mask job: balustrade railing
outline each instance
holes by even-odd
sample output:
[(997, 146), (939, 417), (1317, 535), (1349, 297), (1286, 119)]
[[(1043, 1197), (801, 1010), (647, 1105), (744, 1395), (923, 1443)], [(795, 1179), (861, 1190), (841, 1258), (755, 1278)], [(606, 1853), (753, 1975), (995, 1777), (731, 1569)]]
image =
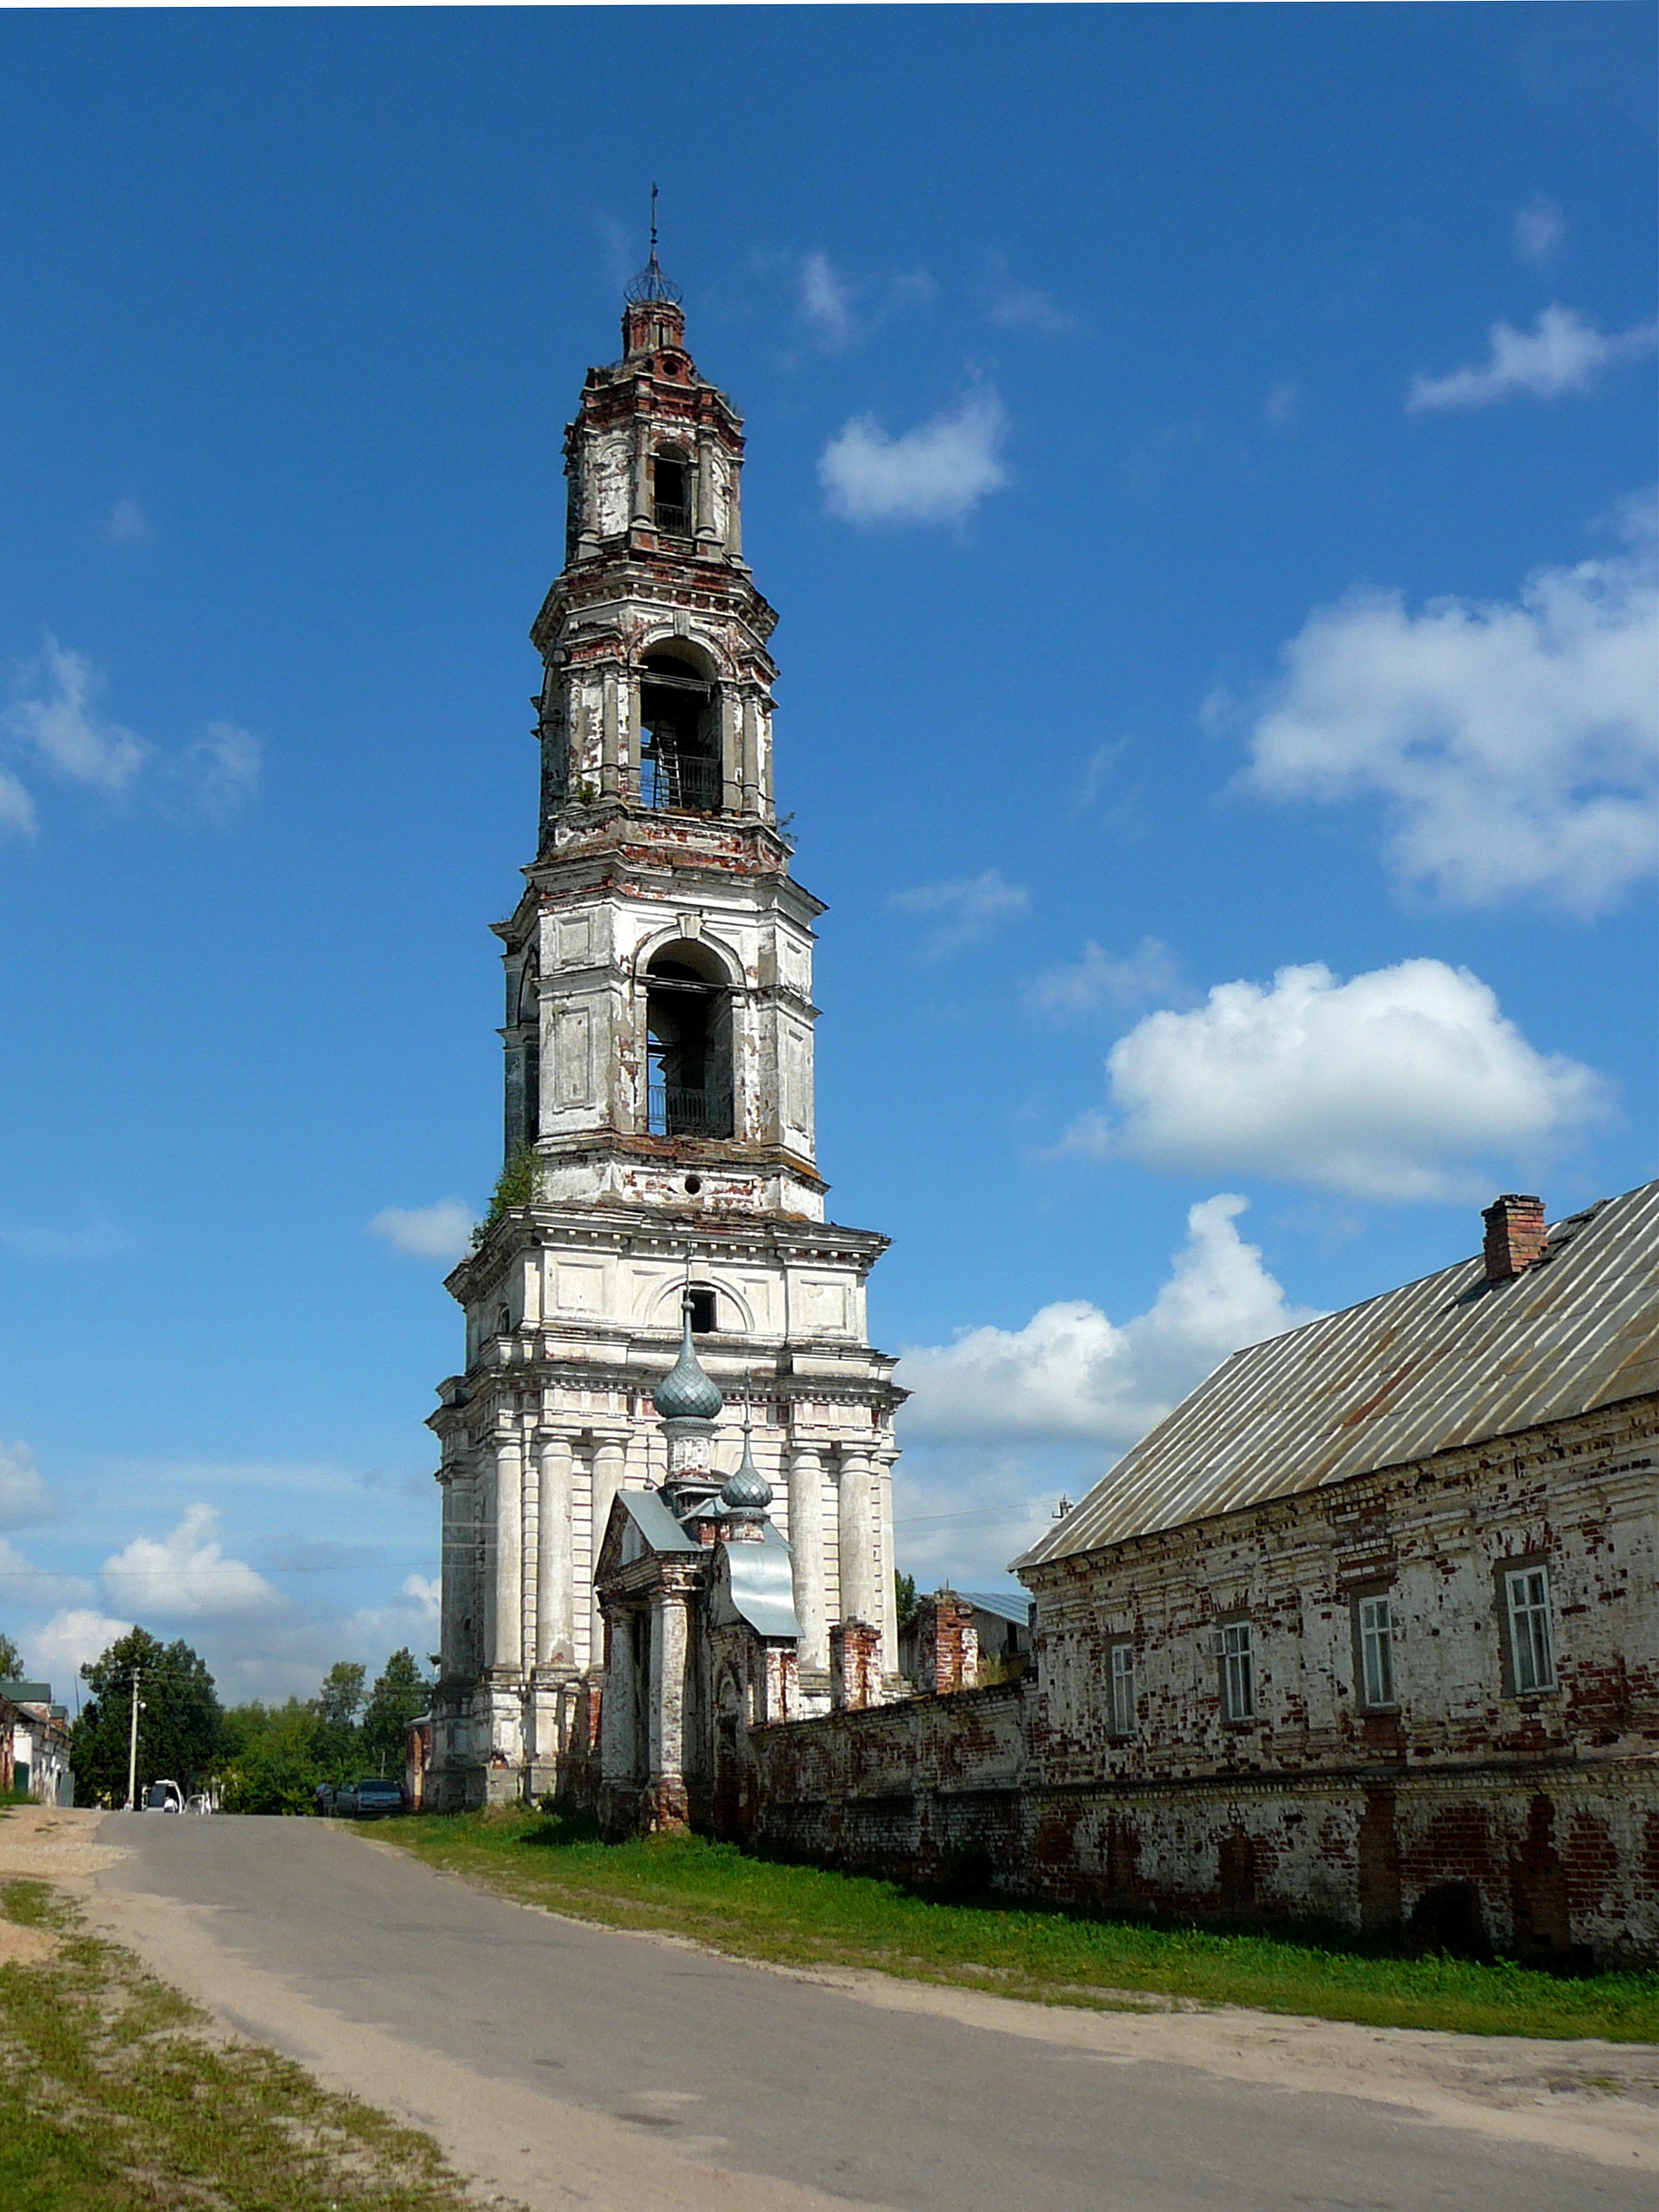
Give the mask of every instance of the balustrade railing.
[(652, 809), (702, 813), (718, 812), (721, 801), (722, 778), (719, 761), (700, 756), (646, 753), (640, 761), (640, 803)]

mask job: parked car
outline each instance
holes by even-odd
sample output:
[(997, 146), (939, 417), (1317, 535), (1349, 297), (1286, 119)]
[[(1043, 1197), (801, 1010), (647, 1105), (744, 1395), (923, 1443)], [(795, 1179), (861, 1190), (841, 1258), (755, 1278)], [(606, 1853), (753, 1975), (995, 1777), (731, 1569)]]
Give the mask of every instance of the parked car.
[(397, 1814), (404, 1810), (404, 1792), (401, 1781), (377, 1777), (365, 1777), (334, 1792), (333, 1813), (339, 1817), (372, 1818)]
[(142, 1809), (177, 1814), (184, 1812), (185, 1796), (180, 1785), (171, 1779), (162, 1778), (153, 1781), (145, 1792)]

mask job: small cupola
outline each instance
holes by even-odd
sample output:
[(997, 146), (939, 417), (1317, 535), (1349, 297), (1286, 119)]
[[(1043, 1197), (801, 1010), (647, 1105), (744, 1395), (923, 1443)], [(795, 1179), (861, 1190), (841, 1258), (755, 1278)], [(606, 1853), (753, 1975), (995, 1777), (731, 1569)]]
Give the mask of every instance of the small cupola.
[(718, 1417), (724, 1402), (719, 1388), (707, 1374), (697, 1357), (692, 1340), (693, 1298), (689, 1289), (682, 1300), (683, 1325), (682, 1344), (677, 1360), (653, 1395), (653, 1407), (664, 1421), (712, 1421)]
[[(631, 361), (644, 353), (683, 353), (685, 320), (680, 289), (663, 272), (658, 255), (657, 188), (652, 185), (651, 237), (648, 264), (626, 286), (622, 328), (625, 353)], [(665, 373), (682, 374), (690, 367), (689, 363), (669, 363)]]
[(720, 1503), (725, 1508), (728, 1538), (737, 1541), (760, 1539), (769, 1518), (772, 1498), (771, 1485), (754, 1463), (752, 1450), (752, 1424), (748, 1407), (746, 1403), (742, 1427), (743, 1446), (738, 1469), (726, 1479), (720, 1494)]

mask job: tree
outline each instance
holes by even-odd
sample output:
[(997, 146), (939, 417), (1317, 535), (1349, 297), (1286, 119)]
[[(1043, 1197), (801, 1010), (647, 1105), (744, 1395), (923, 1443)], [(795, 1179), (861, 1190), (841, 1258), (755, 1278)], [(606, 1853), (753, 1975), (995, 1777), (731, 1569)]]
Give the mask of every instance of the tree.
[(137, 1626), (80, 1670), (92, 1693), (72, 1731), (72, 1752), (79, 1803), (120, 1805), (126, 1800), (131, 1687), (135, 1669), (141, 1681), (137, 1782), (140, 1792), (157, 1777), (173, 1777), (188, 1791), (202, 1787), (216, 1769), (221, 1746), (223, 1716), (212, 1676), (198, 1653), (181, 1639), (167, 1644)]
[(360, 1763), (358, 1716), (364, 1701), (366, 1669), (363, 1663), (341, 1661), (331, 1667), (310, 1707), (317, 1722), (311, 1751), (321, 1777), (337, 1784), (351, 1780)]
[(23, 1679), (23, 1667), (21, 1655), (16, 1643), (8, 1635), (0, 1631), (0, 1681), (16, 1681)]
[(909, 1627), (915, 1617), (918, 1604), (917, 1586), (913, 1575), (894, 1572), (897, 1624), (901, 1633)]
[(373, 1686), (359, 1736), (365, 1765), (382, 1774), (400, 1774), (404, 1764), (408, 1724), (429, 1710), (433, 1688), (406, 1647), (393, 1653)]
[(317, 1700), (306, 1704), (291, 1699), (284, 1706), (268, 1707), (257, 1701), (231, 1709), (225, 1717), (219, 1802), (226, 1812), (284, 1815), (313, 1812), (318, 1783), (324, 1777), (316, 1748), (326, 1726), (316, 1711)]

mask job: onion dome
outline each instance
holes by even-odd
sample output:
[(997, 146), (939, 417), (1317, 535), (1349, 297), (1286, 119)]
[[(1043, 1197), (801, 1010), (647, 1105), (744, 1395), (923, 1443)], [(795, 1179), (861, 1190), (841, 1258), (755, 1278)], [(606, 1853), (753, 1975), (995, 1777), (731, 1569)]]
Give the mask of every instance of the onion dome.
[(766, 1515), (772, 1505), (772, 1486), (756, 1465), (752, 1456), (750, 1424), (747, 1415), (743, 1426), (743, 1450), (738, 1469), (726, 1479), (720, 1494), (721, 1503), (733, 1515)]
[(713, 1421), (719, 1415), (723, 1403), (722, 1394), (699, 1363), (692, 1343), (690, 1300), (688, 1295), (683, 1304), (683, 1340), (678, 1359), (653, 1395), (653, 1406), (664, 1421), (695, 1420)]

